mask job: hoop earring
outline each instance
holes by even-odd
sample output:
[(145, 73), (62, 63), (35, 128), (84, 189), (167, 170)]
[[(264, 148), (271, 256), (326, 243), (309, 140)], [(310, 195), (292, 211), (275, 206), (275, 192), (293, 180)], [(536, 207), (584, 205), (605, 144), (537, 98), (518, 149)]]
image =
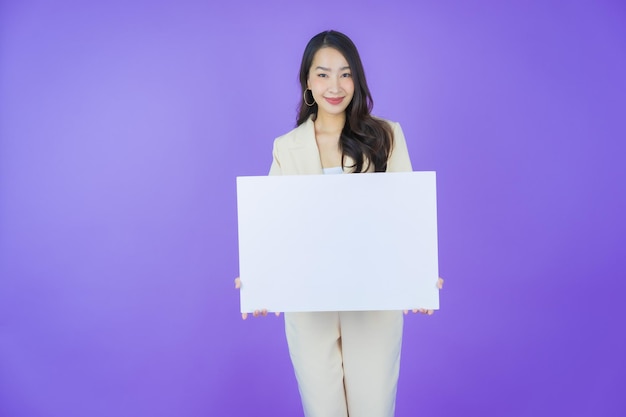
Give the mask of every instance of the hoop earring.
[(311, 91), (312, 94), (312, 92), (309, 88), (305, 89), (303, 95), (304, 103), (309, 107), (311, 107), (316, 104), (315, 100), (313, 98), (313, 102), (309, 104), (306, 99), (306, 91)]

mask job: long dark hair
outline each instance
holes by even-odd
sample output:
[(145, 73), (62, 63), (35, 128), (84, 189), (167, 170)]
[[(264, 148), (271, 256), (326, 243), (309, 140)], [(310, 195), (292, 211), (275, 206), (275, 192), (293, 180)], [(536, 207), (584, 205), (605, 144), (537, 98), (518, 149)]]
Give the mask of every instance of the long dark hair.
[(306, 46), (302, 59), (299, 77), (302, 90), (301, 94), (302, 100), (298, 107), (297, 126), (303, 123), (312, 115), (316, 118), (318, 109), (317, 103), (309, 107), (304, 101), (304, 94), (307, 89), (307, 83), (309, 72), (316, 52), (323, 47), (330, 47), (336, 49), (344, 56), (350, 67), (354, 86), (354, 94), (352, 100), (346, 109), (346, 121), (340, 137), (339, 144), (342, 154), (342, 166), (345, 156), (351, 157), (354, 162), (354, 172), (361, 172), (368, 171), (371, 163), (377, 173), (386, 171), (387, 163), (393, 144), (393, 134), (389, 124), (371, 116), (373, 101), (367, 84), (363, 67), (357, 48), (347, 36), (339, 32), (331, 30), (320, 33), (312, 38)]

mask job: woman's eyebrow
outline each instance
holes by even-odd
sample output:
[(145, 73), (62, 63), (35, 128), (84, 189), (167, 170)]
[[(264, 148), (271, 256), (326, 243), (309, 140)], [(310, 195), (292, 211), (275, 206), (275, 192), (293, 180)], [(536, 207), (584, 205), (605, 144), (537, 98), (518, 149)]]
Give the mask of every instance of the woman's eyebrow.
[[(324, 71), (331, 71), (331, 69), (329, 68), (324, 67), (320, 66), (318, 66), (314, 69), (319, 70), (317, 69)], [(348, 70), (351, 68), (349, 66), (345, 66), (341, 68), (340, 67), (339, 71)]]

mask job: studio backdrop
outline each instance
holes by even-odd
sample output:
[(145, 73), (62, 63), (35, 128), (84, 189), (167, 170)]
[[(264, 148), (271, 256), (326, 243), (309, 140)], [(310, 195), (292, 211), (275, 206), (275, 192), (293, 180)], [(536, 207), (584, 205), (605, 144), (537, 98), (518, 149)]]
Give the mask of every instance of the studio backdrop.
[[(430, 316), (406, 316), (396, 416), (626, 416), (626, 336), (623, 311), (626, 234), (626, 143), (626, 8), (621, 1), (318, 1), (110, 1), (105, 2), (5, 0), (0, 2), (0, 416), (12, 417), (303, 416), (280, 316), (242, 321), (233, 280), (238, 274), (236, 176), (268, 174), (273, 139), (294, 128), (300, 93), (297, 77), (302, 53), (311, 36), (331, 28), (348, 34), (359, 48), (374, 101), (374, 114), (401, 123), (415, 170), (437, 172), (439, 269), (446, 282), (440, 297), (441, 310)], [(340, 232), (346, 240), (367, 240), (366, 228)]]

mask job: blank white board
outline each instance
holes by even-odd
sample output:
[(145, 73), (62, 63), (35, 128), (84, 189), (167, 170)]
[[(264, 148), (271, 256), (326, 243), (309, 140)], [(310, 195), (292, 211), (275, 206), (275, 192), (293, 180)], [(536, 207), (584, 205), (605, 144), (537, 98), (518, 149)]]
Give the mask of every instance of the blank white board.
[(404, 173), (374, 173), (364, 174), (237, 177), (237, 194), (240, 277), (243, 286), (240, 291), (241, 313), (264, 309), (277, 312), (391, 310), (419, 308), (439, 309), (439, 295), (436, 286), (438, 275), (436, 172), (408, 172)]

